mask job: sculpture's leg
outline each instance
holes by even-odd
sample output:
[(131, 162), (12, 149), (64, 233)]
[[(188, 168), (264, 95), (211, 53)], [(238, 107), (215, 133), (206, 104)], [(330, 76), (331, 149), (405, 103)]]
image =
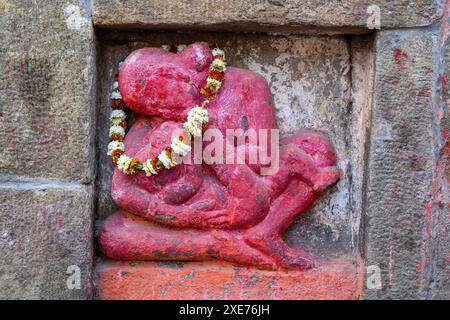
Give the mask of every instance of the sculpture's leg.
[(286, 229), (295, 219), (299, 215), (303, 212), (313, 203), (317, 196), (313, 191), (311, 187), (299, 180), (292, 180), (289, 184), (284, 192), (276, 199), (275, 199), (267, 216), (259, 225), (247, 230), (244, 234), (244, 239), (248, 244), (264, 253), (274, 259), (279, 266), (286, 268), (294, 268), (307, 269), (314, 265), (313, 258), (308, 254), (300, 250), (291, 248), (282, 240), (282, 235)]
[[(242, 225), (255, 224), (262, 220), (269, 207), (269, 197), (266, 189), (252, 171), (244, 165), (236, 167), (235, 174), (231, 180), (229, 187), (236, 196), (230, 198), (230, 200), (226, 207), (214, 210), (203, 210), (202, 203), (186, 206), (174, 205), (165, 203), (157, 196), (148, 192), (134, 182), (132, 177), (116, 172), (113, 177), (111, 189), (112, 196), (117, 204), (128, 211), (136, 214), (152, 221), (170, 226), (184, 228), (209, 229), (234, 229)], [(238, 215), (233, 214), (238, 210)]]
[(244, 265), (251, 265), (267, 269), (287, 268), (306, 269), (313, 265), (313, 259), (304, 252), (290, 248), (283, 241), (281, 237), (284, 231), (300, 213), (304, 211), (316, 198), (310, 187), (298, 180), (293, 180), (282, 195), (276, 199), (266, 219), (257, 226), (243, 231), (178, 229), (170, 229), (164, 226), (154, 224), (131, 214), (123, 212), (118, 212), (106, 220), (101, 231), (99, 241), (102, 249), (106, 256), (114, 259), (125, 260), (157, 260), (180, 261), (198, 261), (216, 258)]
[(132, 177), (119, 173), (115, 173), (112, 180), (111, 192), (114, 200), (121, 207), (133, 213), (152, 221), (174, 227), (206, 229), (211, 228), (220, 228), (229, 224), (229, 214), (232, 208), (228, 207), (222, 209), (210, 211), (198, 210), (194, 207), (166, 204), (157, 196), (145, 190), (134, 182)]
[(276, 269), (276, 264), (272, 259), (244, 242), (238, 232), (221, 230), (211, 231), (188, 229), (172, 229), (159, 225), (151, 223), (131, 214), (120, 211), (106, 220), (100, 233), (99, 242), (104, 254), (111, 258), (121, 260), (144, 260), (189, 261), (200, 261), (216, 258), (243, 265), (252, 265), (267, 269)]

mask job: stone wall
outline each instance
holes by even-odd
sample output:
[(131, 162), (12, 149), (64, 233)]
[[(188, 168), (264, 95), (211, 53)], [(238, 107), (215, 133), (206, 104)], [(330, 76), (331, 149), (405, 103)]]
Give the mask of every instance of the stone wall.
[[(99, 295), (102, 276), (110, 277), (105, 286), (117, 280), (108, 276), (117, 274), (115, 267), (107, 264), (95, 249), (94, 222), (99, 223), (115, 209), (108, 192), (111, 167), (104, 156), (106, 126), (104, 121), (110, 84), (118, 63), (133, 49), (145, 46), (206, 40), (232, 50), (230, 64), (251, 69), (265, 76), (273, 90), (279, 125), (285, 133), (300, 127), (312, 127), (329, 133), (337, 149), (344, 178), (291, 228), (286, 236), (290, 244), (311, 249), (324, 259), (341, 258), (358, 262), (360, 272), (368, 277), (357, 282), (361, 294), (347, 293), (340, 295), (346, 298), (450, 298), (448, 212), (449, 151), (448, 78), (450, 2), (445, 0), (357, 1), (290, 0), (286, 1), (258, 0), (248, 1), (78, 0), (52, 1), (0, 0), (0, 23), (5, 35), (1, 39), (0, 61), (4, 65), (0, 83), (0, 142), (3, 152), (0, 163), (0, 248), (3, 258), (0, 264), (0, 298), (89, 299)], [(371, 4), (380, 8), (381, 30), (368, 29)], [(70, 266), (80, 267), (80, 288), (68, 288), (72, 270)], [(381, 272), (381, 287), (368, 286), (377, 267)], [(308, 294), (310, 288), (298, 287), (298, 298), (320, 296)], [(94, 284), (94, 256), (100, 276)], [(151, 263), (143, 269), (145, 274), (154, 274)], [(311, 282), (321, 274), (305, 275)], [(143, 297), (131, 291), (129, 297)]]

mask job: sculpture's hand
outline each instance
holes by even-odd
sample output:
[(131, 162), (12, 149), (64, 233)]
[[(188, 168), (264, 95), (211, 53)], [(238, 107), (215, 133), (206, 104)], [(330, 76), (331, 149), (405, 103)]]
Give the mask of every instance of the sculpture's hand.
[(274, 193), (278, 195), (284, 190), (288, 182), (294, 177), (306, 183), (317, 195), (331, 185), (337, 182), (341, 174), (339, 170), (336, 166), (336, 157), (334, 149), (327, 137), (319, 132), (311, 130), (303, 130), (298, 133), (281, 139), (279, 169), (276, 175), (265, 177), (265, 181)]

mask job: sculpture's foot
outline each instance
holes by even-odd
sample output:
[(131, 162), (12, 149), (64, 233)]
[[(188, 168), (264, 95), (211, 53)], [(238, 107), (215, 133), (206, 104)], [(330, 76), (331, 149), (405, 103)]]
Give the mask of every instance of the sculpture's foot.
[(305, 252), (291, 248), (284, 242), (280, 236), (274, 233), (267, 233), (258, 227), (242, 231), (212, 230), (177, 229), (151, 223), (141, 218), (120, 210), (105, 221), (99, 237), (100, 247), (107, 257), (118, 260), (132, 260), (151, 261), (155, 260), (176, 261), (198, 261), (214, 259), (219, 259), (242, 265), (249, 265), (264, 269), (291, 269), (304, 270), (314, 267), (313, 258)]
[(310, 269), (315, 267), (314, 258), (309, 254), (299, 249), (295, 249), (290, 247), (281, 240), (280, 246), (281, 248), (281, 255), (278, 251), (275, 255), (275, 259), (276, 258), (280, 265), (286, 269), (294, 269), (305, 270)]
[(253, 229), (249, 229), (245, 234), (244, 238), (246, 243), (271, 258), (279, 268), (288, 269), (306, 270), (315, 267), (314, 259), (311, 255), (299, 249), (295, 249), (288, 246), (283, 240), (280, 235), (273, 233), (271, 235), (260, 231), (258, 227)]

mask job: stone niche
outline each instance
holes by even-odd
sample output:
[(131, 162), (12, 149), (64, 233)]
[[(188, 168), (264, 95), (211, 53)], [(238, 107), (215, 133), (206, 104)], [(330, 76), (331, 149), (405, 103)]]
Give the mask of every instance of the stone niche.
[(282, 133), (292, 133), (301, 128), (314, 128), (327, 134), (335, 146), (338, 157), (338, 166), (344, 173), (338, 184), (327, 190), (289, 229), (284, 236), (289, 245), (311, 252), (319, 261), (317, 269), (301, 272), (270, 272), (213, 261), (195, 262), (122, 262), (109, 260), (97, 251), (96, 276), (96, 297), (101, 299), (122, 298), (165, 299), (189, 298), (208, 299), (265, 299), (340, 298), (359, 298), (362, 290), (362, 234), (363, 226), (361, 215), (364, 198), (364, 168), (368, 127), (370, 119), (370, 103), (372, 71), (372, 36), (366, 35), (349, 37), (341, 35), (282, 35), (262, 33), (155, 32), (119, 32), (102, 30), (98, 32), (98, 73), (97, 134), (98, 138), (97, 201), (97, 227), (101, 226), (102, 221), (118, 209), (110, 195), (110, 184), (113, 167), (105, 152), (108, 141), (109, 98), (114, 77), (120, 63), (133, 50), (144, 47), (159, 47), (165, 44), (187, 44), (197, 41), (203, 41), (226, 50), (228, 65), (249, 69), (265, 77), (271, 88), (276, 108), (277, 122)]

